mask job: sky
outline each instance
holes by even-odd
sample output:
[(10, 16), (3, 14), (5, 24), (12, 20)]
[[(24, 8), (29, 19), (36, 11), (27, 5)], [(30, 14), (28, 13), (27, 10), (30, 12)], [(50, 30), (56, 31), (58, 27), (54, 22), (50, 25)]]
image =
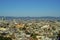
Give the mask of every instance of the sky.
[(55, 17), (60, 16), (60, 0), (0, 0), (0, 16), (12, 16), (25, 17), (30, 16), (31, 17), (35, 17), (48, 16), (54, 16)]

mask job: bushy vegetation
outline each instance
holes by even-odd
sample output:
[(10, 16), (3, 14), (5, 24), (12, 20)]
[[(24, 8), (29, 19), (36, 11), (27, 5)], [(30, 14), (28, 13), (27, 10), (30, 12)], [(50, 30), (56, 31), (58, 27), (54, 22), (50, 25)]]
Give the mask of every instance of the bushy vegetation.
[(0, 36), (0, 40), (13, 40), (11, 38), (7, 37)]

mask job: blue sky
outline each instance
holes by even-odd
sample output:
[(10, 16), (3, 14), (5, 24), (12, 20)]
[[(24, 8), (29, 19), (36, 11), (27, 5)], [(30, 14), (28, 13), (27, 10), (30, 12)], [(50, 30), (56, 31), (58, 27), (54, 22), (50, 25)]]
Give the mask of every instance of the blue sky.
[(0, 16), (22, 16), (20, 17), (24, 16), (24, 17), (28, 16), (35, 17), (48, 16), (56, 16), (54, 17), (59, 16), (60, 16), (60, 0), (0, 0)]

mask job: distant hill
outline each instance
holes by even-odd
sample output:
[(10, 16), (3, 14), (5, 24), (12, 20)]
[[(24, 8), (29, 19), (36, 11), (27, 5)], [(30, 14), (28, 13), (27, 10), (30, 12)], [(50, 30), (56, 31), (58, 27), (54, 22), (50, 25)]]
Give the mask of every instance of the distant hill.
[(60, 17), (48, 17), (50, 16), (44, 17), (12, 17), (8, 16), (4, 17), (5, 16), (0, 16), (0, 20), (1, 19), (3, 18), (7, 20), (18, 19), (24, 19), (22, 20), (27, 19), (25, 20), (34, 19), (51, 19), (56, 20), (54, 19), (59, 20), (60, 20)]

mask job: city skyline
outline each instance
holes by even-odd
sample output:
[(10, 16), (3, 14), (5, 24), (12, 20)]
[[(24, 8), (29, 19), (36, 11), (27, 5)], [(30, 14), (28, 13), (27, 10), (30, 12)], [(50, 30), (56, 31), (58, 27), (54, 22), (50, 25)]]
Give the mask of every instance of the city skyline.
[(0, 16), (13, 16), (17, 17), (15, 16), (20, 17), (28, 17), (26, 16), (35, 17), (48, 16), (59, 17), (60, 15), (60, 0), (0, 0)]

